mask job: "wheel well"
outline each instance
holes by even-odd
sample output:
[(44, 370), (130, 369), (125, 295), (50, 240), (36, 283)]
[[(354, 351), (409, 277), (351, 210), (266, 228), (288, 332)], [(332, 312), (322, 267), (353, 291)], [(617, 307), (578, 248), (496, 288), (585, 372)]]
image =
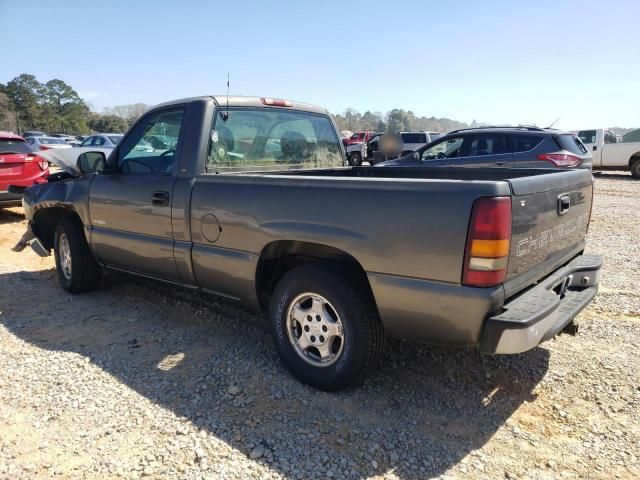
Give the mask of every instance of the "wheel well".
[(49, 208), (41, 210), (35, 214), (31, 227), (33, 232), (47, 249), (52, 249), (54, 242), (54, 233), (56, 227), (64, 217), (71, 217), (81, 224), (80, 218), (74, 210), (67, 208), (57, 207), (55, 208)]
[(342, 250), (328, 246), (309, 242), (291, 241), (276, 241), (267, 245), (262, 251), (256, 270), (256, 286), (257, 294), (260, 304), (263, 309), (267, 308), (273, 290), (283, 276), (292, 269), (304, 264), (314, 264), (325, 265), (333, 269), (339, 270), (341, 274), (350, 276), (364, 288), (365, 292), (373, 298), (369, 282), (365, 271), (355, 258)]
[(630, 158), (629, 163), (629, 167), (631, 167), (635, 162), (640, 161), (640, 152), (635, 152)]

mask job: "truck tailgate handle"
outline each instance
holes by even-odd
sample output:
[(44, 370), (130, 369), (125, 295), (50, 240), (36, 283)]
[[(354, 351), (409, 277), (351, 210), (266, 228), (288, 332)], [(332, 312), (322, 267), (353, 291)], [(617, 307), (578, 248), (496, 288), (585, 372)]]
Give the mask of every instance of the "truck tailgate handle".
[(168, 205), (169, 203), (170, 197), (168, 192), (164, 191), (156, 191), (152, 193), (152, 204), (157, 206), (161, 206)]
[(562, 195), (558, 197), (557, 208), (558, 215), (562, 215), (566, 213), (568, 211), (570, 207), (570, 196), (568, 195)]

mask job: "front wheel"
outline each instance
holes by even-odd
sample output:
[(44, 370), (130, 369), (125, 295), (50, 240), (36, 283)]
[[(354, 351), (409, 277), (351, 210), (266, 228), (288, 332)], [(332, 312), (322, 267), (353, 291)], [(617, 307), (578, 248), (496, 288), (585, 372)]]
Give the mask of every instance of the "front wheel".
[(634, 178), (636, 178), (640, 179), (640, 159), (638, 159), (631, 163), (630, 168), (631, 173)]
[(85, 237), (80, 222), (70, 217), (66, 217), (57, 225), (54, 236), (54, 249), (56, 268), (60, 285), (66, 290), (72, 293), (81, 293), (96, 289), (101, 279), (101, 273), (100, 268), (93, 256)]
[(282, 361), (294, 376), (304, 383), (325, 391), (336, 391), (347, 387), (362, 380), (365, 375), (381, 354), (384, 336), (382, 326), (370, 295), (359, 282), (351, 281), (327, 268), (309, 265), (294, 268), (282, 278), (274, 291), (269, 312), (275, 344)]

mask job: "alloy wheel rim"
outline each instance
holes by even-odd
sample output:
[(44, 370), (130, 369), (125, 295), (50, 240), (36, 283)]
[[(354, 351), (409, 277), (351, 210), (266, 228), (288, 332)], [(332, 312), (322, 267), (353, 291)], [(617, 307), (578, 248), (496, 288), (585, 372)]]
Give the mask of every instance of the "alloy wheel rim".
[(290, 343), (298, 355), (306, 362), (316, 367), (326, 367), (336, 362), (340, 357), (344, 349), (345, 338), (342, 322), (335, 308), (326, 298), (316, 293), (306, 292), (295, 297), (290, 304), (287, 313), (287, 332)]
[(72, 279), (71, 278), (72, 263), (71, 256), (70, 247), (67, 235), (63, 232), (58, 239), (59, 248), (58, 251), (58, 258), (61, 270), (64, 276), (68, 280)]

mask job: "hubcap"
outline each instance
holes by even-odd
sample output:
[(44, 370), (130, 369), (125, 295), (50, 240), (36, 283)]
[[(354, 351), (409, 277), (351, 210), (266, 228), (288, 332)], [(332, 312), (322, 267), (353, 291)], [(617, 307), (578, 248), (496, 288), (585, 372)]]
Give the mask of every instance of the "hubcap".
[(344, 334), (341, 320), (335, 309), (327, 299), (320, 295), (313, 293), (303, 293), (294, 298), (289, 307), (287, 314), (287, 328), (289, 341), (298, 355), (307, 362), (316, 367), (324, 367), (333, 364), (340, 356), (343, 350), (344, 342)]
[(58, 258), (60, 267), (63, 274), (66, 279), (69, 280), (71, 279), (72, 264), (70, 248), (68, 238), (64, 232), (59, 236), (58, 243)]

